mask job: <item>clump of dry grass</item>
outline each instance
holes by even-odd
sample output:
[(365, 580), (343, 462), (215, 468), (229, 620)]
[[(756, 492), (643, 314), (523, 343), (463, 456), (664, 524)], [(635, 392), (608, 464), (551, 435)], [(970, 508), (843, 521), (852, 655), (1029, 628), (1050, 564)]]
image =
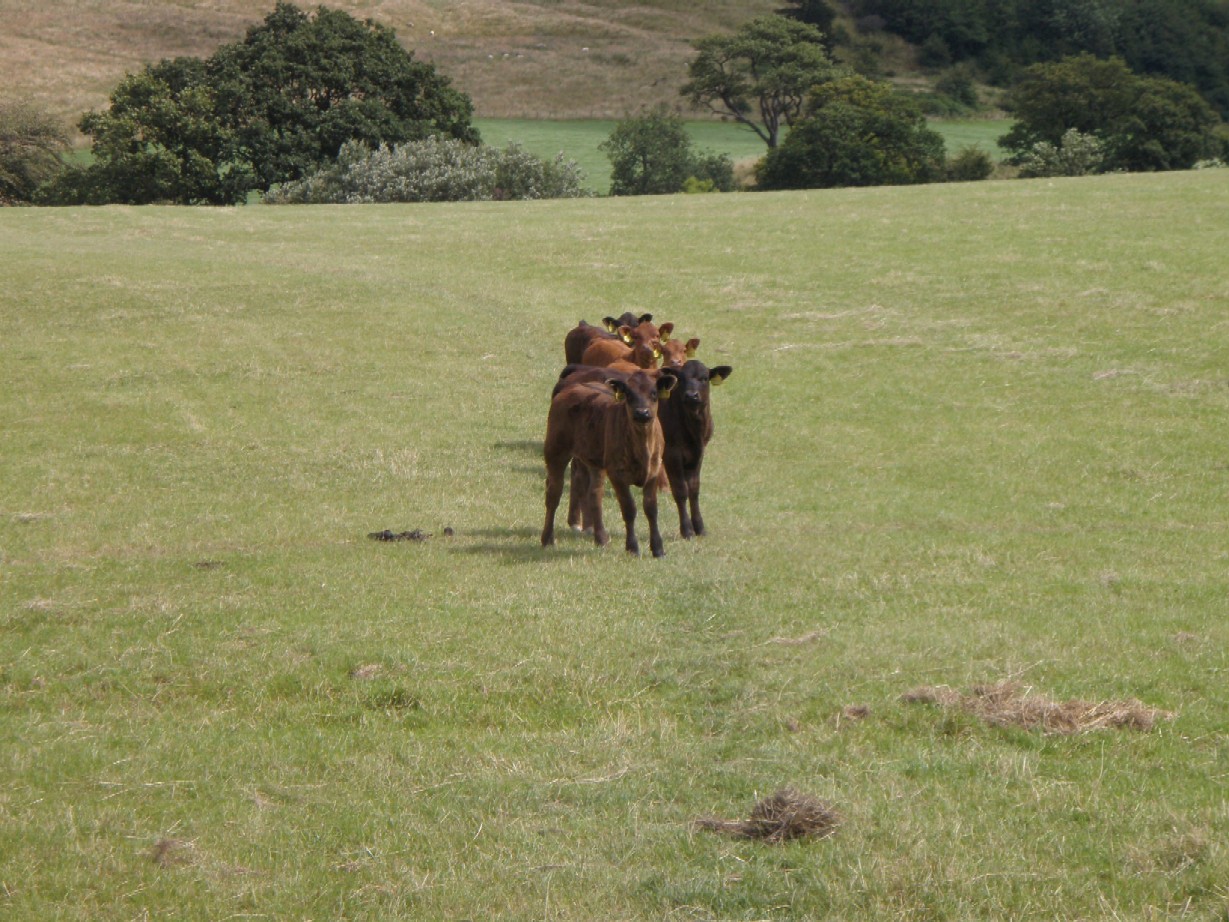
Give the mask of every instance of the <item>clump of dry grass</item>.
[(928, 703), (969, 713), (993, 725), (1038, 729), (1047, 734), (1073, 734), (1105, 729), (1129, 729), (1147, 731), (1153, 728), (1157, 720), (1173, 718), (1173, 713), (1147, 706), (1135, 699), (1093, 702), (1076, 699), (1058, 701), (1009, 680), (992, 684), (974, 685), (969, 694), (963, 694), (949, 687), (923, 686), (902, 695), (900, 700), (911, 703)]
[(806, 837), (825, 837), (832, 834), (840, 823), (839, 814), (831, 807), (820, 800), (787, 786), (756, 802), (747, 820), (724, 820), (712, 817), (699, 818), (694, 824), (699, 828), (711, 830), (742, 838), (755, 839), (775, 843)]

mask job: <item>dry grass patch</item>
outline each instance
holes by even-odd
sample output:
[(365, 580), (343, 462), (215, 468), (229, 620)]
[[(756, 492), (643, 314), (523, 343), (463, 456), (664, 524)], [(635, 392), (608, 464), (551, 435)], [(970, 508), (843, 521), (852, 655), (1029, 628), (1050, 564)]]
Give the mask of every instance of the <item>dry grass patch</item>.
[(756, 802), (747, 820), (724, 820), (713, 817), (699, 818), (695, 824), (698, 828), (715, 831), (741, 838), (753, 839), (776, 843), (799, 838), (825, 837), (835, 832), (840, 822), (840, 816), (831, 806), (812, 796), (802, 793), (791, 787), (786, 787)]
[(904, 702), (934, 704), (944, 708), (961, 710), (996, 726), (1018, 727), (1030, 730), (1038, 729), (1047, 734), (1073, 734), (1105, 729), (1152, 730), (1158, 720), (1173, 718), (1173, 713), (1148, 706), (1135, 699), (1093, 702), (1076, 699), (1058, 701), (1042, 694), (1035, 694), (1032, 689), (1010, 681), (1002, 681), (994, 684), (973, 686), (969, 695), (944, 686), (922, 686), (901, 696)]

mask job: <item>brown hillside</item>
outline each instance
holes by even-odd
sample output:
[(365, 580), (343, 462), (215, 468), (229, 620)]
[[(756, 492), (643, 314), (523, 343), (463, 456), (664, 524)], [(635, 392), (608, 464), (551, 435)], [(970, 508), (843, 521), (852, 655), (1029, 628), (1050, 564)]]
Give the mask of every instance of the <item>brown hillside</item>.
[[(779, 5), (775, 0), (657, 0), (651, 3), (590, 0), (335, 0), (326, 5), (388, 25), (419, 59), (431, 62), (474, 100), (477, 115), (485, 117), (566, 118), (619, 117), (646, 104), (681, 104), (679, 93), (695, 37), (726, 30)], [(237, 40), (274, 7), (271, 0), (0, 0), (0, 94), (30, 101), (71, 121), (90, 108), (102, 106), (117, 80), (148, 62), (181, 55), (207, 57), (218, 45)], [(302, 9), (314, 9), (319, 3), (299, 2)]]

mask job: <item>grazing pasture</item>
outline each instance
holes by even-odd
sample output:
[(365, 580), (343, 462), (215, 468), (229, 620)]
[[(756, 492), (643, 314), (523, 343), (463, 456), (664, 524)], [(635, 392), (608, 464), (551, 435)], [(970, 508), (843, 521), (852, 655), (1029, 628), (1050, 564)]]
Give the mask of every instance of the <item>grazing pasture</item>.
[[(513, 141), (539, 157), (552, 158), (561, 153), (568, 160), (575, 161), (585, 175), (588, 187), (598, 194), (607, 195), (610, 187), (610, 162), (600, 147), (619, 122), (612, 119), (542, 120), (520, 119), (476, 118), (474, 122), (486, 144), (501, 148)], [(734, 122), (706, 119), (686, 121), (685, 127), (697, 150), (727, 155), (736, 163), (756, 160), (764, 156), (767, 150), (762, 140), (749, 129)], [(934, 119), (929, 125), (944, 137), (949, 157), (965, 147), (979, 147), (997, 161), (1004, 153), (997, 145), (997, 139), (1009, 129), (1010, 122), (1003, 120), (953, 120)]]
[[(1229, 182), (1213, 172), (798, 193), (374, 207), (0, 209), (0, 916), (16, 919), (951, 919), (1224, 918), (1229, 909), (1229, 621), (1229, 463), (1225, 452), (1229, 397)], [(687, 542), (665, 529), (666, 558), (636, 557), (561, 529), (556, 547), (540, 548), (545, 419), (567, 329), (625, 311), (648, 312), (703, 340), (703, 361), (738, 370), (711, 398), (716, 430), (704, 463), (705, 536)], [(962, 704), (987, 699), (977, 688), (1011, 689), (1010, 701), (1087, 702), (1101, 714), (1133, 701), (1156, 719), (1058, 732)], [(789, 804), (820, 804), (821, 835), (752, 834), (784, 790)]]

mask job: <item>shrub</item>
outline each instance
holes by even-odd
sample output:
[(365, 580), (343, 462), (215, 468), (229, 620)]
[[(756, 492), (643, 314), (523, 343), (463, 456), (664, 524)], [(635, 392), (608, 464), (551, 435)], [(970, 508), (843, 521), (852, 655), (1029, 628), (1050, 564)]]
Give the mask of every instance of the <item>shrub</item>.
[(370, 149), (358, 142), (347, 142), (340, 151), (337, 161), (302, 179), (273, 188), (263, 199), (268, 204), (362, 204), (407, 202), (458, 201), (582, 197), (589, 194), (583, 185), (583, 177), (574, 162), (564, 161), (561, 154), (552, 161), (543, 161), (513, 143), (503, 150), (469, 144), (452, 138), (431, 138), (424, 141)]
[(947, 160), (945, 168), (946, 177), (949, 182), (963, 182), (984, 180), (991, 176), (994, 170), (994, 161), (985, 151), (973, 144), (960, 149), (955, 155)]
[(1098, 169), (1136, 171), (1186, 169), (1199, 160), (1216, 155), (1221, 145), (1218, 134), (1223, 122), (1192, 87), (1163, 78), (1134, 75), (1119, 57), (1102, 60), (1086, 54), (1028, 68), (1022, 80), (1011, 91), (1006, 104), (1017, 122), (999, 142), (1020, 166), (1034, 157), (1040, 141), (1051, 146), (1041, 150), (1042, 157), (1052, 157), (1069, 129), (1098, 136), (1104, 147)]
[(1068, 176), (1082, 176), (1100, 172), (1105, 165), (1105, 144), (1094, 135), (1085, 133), (1073, 128), (1064, 133), (1058, 146), (1047, 141), (1038, 141), (1019, 160), (1021, 178)]
[(0, 101), (0, 204), (29, 202), (40, 184), (50, 179), (63, 168), (60, 155), (68, 148), (66, 133), (57, 122), (30, 104), (20, 102)]
[(726, 155), (696, 152), (680, 118), (661, 108), (649, 114), (620, 121), (601, 147), (612, 164), (611, 195), (671, 194), (684, 191), (689, 180), (694, 179), (702, 183), (709, 182), (715, 191), (730, 191), (734, 188), (733, 163)]
[(929, 127), (914, 101), (896, 92), (889, 86), (856, 75), (818, 86), (811, 96), (807, 118), (796, 126), (777, 149), (771, 150), (756, 171), (760, 189), (786, 189), (908, 184), (936, 181), (944, 177), (944, 140)]

